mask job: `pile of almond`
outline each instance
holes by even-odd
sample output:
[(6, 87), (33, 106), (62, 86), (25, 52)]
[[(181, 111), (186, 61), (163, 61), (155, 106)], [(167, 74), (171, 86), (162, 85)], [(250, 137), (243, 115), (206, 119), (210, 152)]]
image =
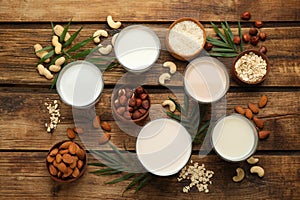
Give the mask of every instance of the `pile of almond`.
[(72, 141), (65, 141), (61, 143), (59, 143), (55, 146), (54, 146), (47, 156), (47, 163), (48, 169), (51, 175), (56, 178), (60, 179), (65, 180), (73, 179), (79, 176), (81, 172), (84, 168), (85, 163), (86, 164), (85, 158), (86, 160), (86, 153), (83, 148), (82, 148), (76, 143)]
[(264, 139), (268, 137), (270, 135), (270, 131), (266, 130), (262, 130), (264, 127), (264, 121), (256, 116), (253, 115), (259, 113), (259, 108), (261, 108), (265, 107), (268, 101), (268, 99), (266, 95), (262, 95), (258, 103), (258, 107), (255, 103), (249, 102), (248, 104), (248, 108), (244, 109), (243, 107), (239, 106), (235, 106), (234, 108), (235, 112), (240, 113), (238, 114), (245, 115), (249, 120), (253, 120), (256, 126), (260, 131), (259, 132), (259, 137), (260, 139)]

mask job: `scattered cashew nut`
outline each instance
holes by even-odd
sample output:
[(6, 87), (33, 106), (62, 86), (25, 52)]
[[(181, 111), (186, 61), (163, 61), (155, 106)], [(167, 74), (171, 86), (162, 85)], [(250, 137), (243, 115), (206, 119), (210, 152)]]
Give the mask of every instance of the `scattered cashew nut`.
[(101, 40), (100, 39), (101, 36), (106, 37), (108, 37), (108, 32), (104, 30), (100, 29), (100, 30), (95, 31), (93, 35), (94, 39), (93, 39), (95, 43), (100, 43)]
[(108, 17), (107, 15), (107, 22), (110, 27), (114, 29), (118, 29), (121, 25), (121, 22), (120, 21), (116, 22), (111, 18), (113, 17), (109, 15)]
[(48, 79), (52, 79), (53, 77), (53, 76), (49, 70), (45, 68), (42, 64), (39, 64), (37, 67), (37, 69), (39, 73), (39, 74), (44, 76)]
[(247, 159), (247, 162), (250, 164), (255, 164), (259, 162), (259, 159), (252, 156), (251, 157)]
[(63, 44), (59, 43), (58, 36), (54, 35), (52, 38), (52, 44), (55, 48), (55, 53), (57, 54), (61, 54), (62, 46), (62, 45)]
[(169, 106), (169, 110), (172, 112), (174, 112), (176, 110), (176, 106), (174, 102), (170, 100), (165, 100), (162, 104), (162, 106), (164, 106), (168, 105)]
[(245, 176), (245, 173), (243, 169), (242, 168), (238, 168), (237, 167), (236, 172), (238, 174), (231, 179), (235, 182), (239, 182), (243, 180)]
[(112, 49), (112, 45), (108, 45), (105, 47), (104, 47), (100, 44), (97, 46), (100, 47), (98, 50), (102, 55), (107, 55), (111, 53)]
[(258, 174), (259, 177), (263, 177), (264, 175), (264, 169), (260, 166), (254, 166), (252, 167), (251, 167), (250, 171), (251, 173), (255, 173)]
[[(48, 52), (46, 51), (40, 51), (43, 47), (39, 44), (35, 44), (34, 47), (35, 52), (36, 56), (42, 59), (47, 53), (48, 55)], [(48, 63), (50, 62), (50, 58), (47, 59), (43, 62)], [(39, 51), (41, 52), (38, 52)]]
[(118, 35), (118, 33), (117, 33), (115, 34), (114, 34), (111, 40), (111, 43), (114, 47), (116, 39)]
[(166, 80), (170, 80), (171, 76), (169, 73), (164, 73), (160, 75), (159, 79), (159, 83), (162, 85), (164, 85)]
[(175, 73), (177, 69), (176, 64), (170, 61), (167, 61), (163, 63), (163, 67), (169, 67), (170, 69), (170, 74), (174, 74)]
[[(60, 37), (61, 37), (62, 34), (64, 30), (64, 27), (60, 25), (56, 25), (53, 29), (55, 34)], [(65, 36), (64, 41), (66, 41), (71, 37), (69, 33), (67, 32)]]

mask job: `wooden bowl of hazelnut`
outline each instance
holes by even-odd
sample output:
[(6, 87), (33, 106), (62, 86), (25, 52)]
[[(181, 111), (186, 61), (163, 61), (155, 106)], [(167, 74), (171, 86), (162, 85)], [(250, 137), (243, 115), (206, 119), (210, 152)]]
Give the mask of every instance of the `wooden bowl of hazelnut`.
[(148, 93), (141, 85), (133, 89), (128, 87), (121, 87), (115, 90), (112, 95), (111, 100), (111, 105), (113, 112), (114, 116), (115, 116), (120, 120), (126, 122), (133, 122), (137, 123), (142, 121), (146, 119), (148, 117), (149, 113), (150, 105), (151, 105), (150, 100)]
[(180, 18), (171, 24), (168, 30), (166, 37), (166, 46), (171, 55), (176, 58), (183, 61), (192, 59), (199, 55), (203, 49), (206, 42), (206, 33), (204, 28), (202, 24), (197, 20), (193, 18)]
[(255, 85), (263, 82), (267, 77), (269, 73), (270, 69), (270, 65), (267, 56), (259, 51), (255, 50), (246, 50), (239, 54), (234, 61), (232, 65), (231, 72), (233, 76), (237, 81), (239, 83), (247, 85)]
[(86, 151), (82, 147), (82, 146), (77, 143), (70, 140), (66, 140), (58, 143), (53, 146), (49, 151), (46, 160), (46, 165), (47, 169), (53, 180), (58, 182), (67, 183), (72, 182), (80, 178), (84, 173), (87, 167), (87, 160)]

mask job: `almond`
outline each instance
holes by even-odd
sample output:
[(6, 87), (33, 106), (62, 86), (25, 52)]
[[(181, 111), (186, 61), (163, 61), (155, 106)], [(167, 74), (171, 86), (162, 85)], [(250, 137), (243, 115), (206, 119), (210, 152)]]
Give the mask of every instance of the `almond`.
[(80, 127), (77, 127), (73, 128), (73, 131), (78, 134), (80, 134), (84, 133), (84, 129)]
[(69, 154), (64, 154), (62, 157), (63, 162), (69, 164), (73, 163), (73, 161), (74, 161), (72, 156)]
[(59, 179), (62, 175), (62, 172), (58, 171), (57, 176)]
[(111, 127), (108, 122), (104, 122), (101, 124), (101, 128), (105, 130), (106, 131), (111, 131)]
[(58, 167), (58, 164), (55, 159), (52, 164), (54, 165), (52, 166)]
[(77, 168), (80, 169), (83, 167), (83, 161), (82, 160), (78, 160), (77, 163)]
[(100, 117), (96, 115), (93, 120), (93, 127), (96, 128), (100, 128)]
[(259, 108), (253, 103), (250, 102), (248, 103), (248, 107), (254, 114), (258, 114), (259, 112)]
[(52, 163), (55, 159), (55, 157), (48, 155), (47, 158), (47, 162)]
[(74, 168), (73, 173), (72, 171), (72, 176), (75, 178), (79, 176), (80, 172), (78, 168)]
[(69, 150), (67, 149), (61, 149), (60, 151), (59, 149), (59, 154), (61, 154), (61, 155), (69, 153)]
[(259, 131), (259, 138), (261, 139), (265, 139), (270, 135), (270, 131), (264, 130), (263, 131)]
[(51, 175), (56, 176), (58, 172), (58, 171), (55, 166), (51, 165), (49, 165), (49, 171)]
[(66, 178), (70, 176), (73, 172), (73, 171), (69, 166), (67, 169), (67, 172), (63, 174), (62, 178)]
[(245, 110), (240, 106), (235, 106), (234, 108), (235, 112), (240, 113), (238, 114), (244, 115), (245, 114)]
[(67, 173), (67, 169), (68, 170), (66, 166), (62, 161), (61, 163), (57, 164), (57, 166), (58, 170), (62, 172), (63, 173)]
[(76, 153), (76, 154), (80, 160), (83, 160), (85, 156), (85, 153), (83, 149), (79, 149)]
[(99, 144), (102, 145), (106, 143), (110, 140), (111, 136), (109, 133), (105, 133), (101, 135), (99, 139)]
[(71, 141), (68, 141), (64, 142), (64, 143), (60, 145), (59, 149), (68, 149), (69, 145), (73, 142)]
[(251, 120), (253, 116), (252, 111), (250, 109), (246, 109), (245, 112), (245, 116), (249, 119)]
[(56, 156), (56, 155), (58, 152), (58, 148), (56, 148), (52, 150), (49, 155), (52, 156)]
[(62, 161), (62, 157), (61, 154), (57, 154), (55, 159), (57, 163), (60, 163)]
[(265, 107), (268, 101), (268, 99), (266, 95), (262, 95), (260, 99), (258, 104), (260, 108), (261, 108)]
[(76, 135), (74, 131), (72, 130), (74, 129), (68, 128), (67, 129), (67, 134), (68, 138), (72, 140), (73, 139), (77, 136)]
[(74, 154), (76, 153), (76, 148), (77, 150), (76, 146), (77, 146), (73, 141), (69, 146), (68, 151), (69, 149), (69, 153)]
[(74, 161), (74, 162), (70, 164), (70, 168), (74, 169), (77, 165), (77, 161)]
[(261, 129), (264, 127), (264, 121), (256, 117), (254, 117), (253, 120), (257, 127)]

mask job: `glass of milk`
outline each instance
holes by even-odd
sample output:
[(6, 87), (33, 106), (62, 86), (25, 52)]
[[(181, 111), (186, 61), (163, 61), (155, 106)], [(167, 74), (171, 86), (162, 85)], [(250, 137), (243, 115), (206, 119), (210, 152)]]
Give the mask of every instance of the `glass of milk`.
[(258, 135), (257, 130), (254, 124), (249, 120), (243, 116), (239, 114), (233, 114), (220, 118), (210, 130), (211, 140), (212, 145), (217, 154), (225, 160), (228, 161), (236, 162), (245, 160), (253, 154), (256, 150), (258, 143)]
[(219, 61), (215, 58), (205, 56), (203, 57), (199, 57), (193, 60), (188, 64), (187, 68), (184, 73), (184, 87), (186, 92), (193, 98), (198, 101), (202, 103), (209, 103), (217, 101), (225, 95), (229, 88), (229, 76), (224, 65)]
[(59, 74), (56, 85), (57, 90), (59, 95), (63, 102), (75, 108), (86, 108), (91, 106), (95, 104), (99, 99), (104, 86), (103, 80), (102, 78), (102, 74), (99, 68), (93, 64), (89, 62), (83, 61), (76, 61), (70, 63), (63, 68)]
[(125, 28), (119, 33), (117, 38), (115, 42), (114, 49), (116, 57), (121, 64), (127, 71), (140, 73), (148, 70), (155, 62), (158, 59), (160, 51), (160, 42), (158, 37), (153, 30), (145, 26), (139, 25), (133, 25)]

